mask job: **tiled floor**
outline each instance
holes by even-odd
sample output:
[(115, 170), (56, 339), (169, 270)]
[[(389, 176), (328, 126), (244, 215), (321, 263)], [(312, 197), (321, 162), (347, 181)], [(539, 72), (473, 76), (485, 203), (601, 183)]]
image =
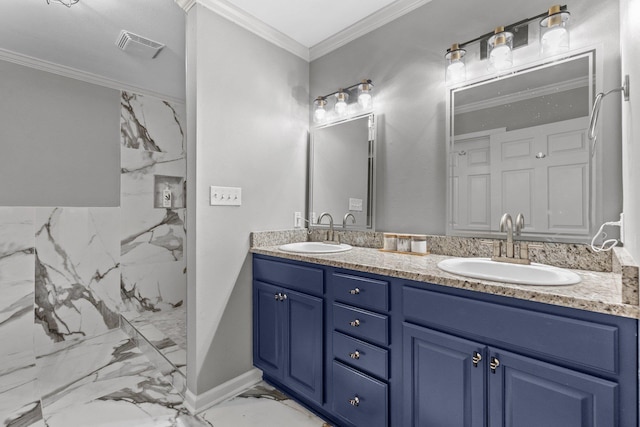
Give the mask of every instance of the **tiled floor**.
[(0, 370), (0, 421), (2, 426), (71, 427), (111, 426), (116, 427), (198, 427), (203, 426), (228, 427), (274, 426), (323, 427), (323, 421), (264, 383), (228, 401), (209, 409), (198, 416), (190, 415), (184, 406), (181, 395), (122, 330), (115, 329), (96, 337), (80, 341), (58, 343), (38, 353), (34, 362), (27, 357), (18, 358)]

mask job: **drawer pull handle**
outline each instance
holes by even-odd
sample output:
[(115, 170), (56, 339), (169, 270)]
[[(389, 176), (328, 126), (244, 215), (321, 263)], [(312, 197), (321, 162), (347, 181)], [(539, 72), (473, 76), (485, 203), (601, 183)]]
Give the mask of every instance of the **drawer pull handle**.
[(496, 370), (500, 364), (500, 361), (495, 357), (491, 357), (490, 368), (492, 373), (495, 374), (496, 372)]
[(356, 396), (352, 399), (349, 399), (349, 403), (353, 406), (359, 406), (360, 402), (360, 400), (358, 396)]
[(356, 359), (356, 360), (360, 358), (360, 354), (358, 350), (354, 351), (356, 352), (350, 353), (350, 358), (352, 359)]
[(352, 295), (358, 295), (360, 293), (360, 289), (356, 287), (357, 288), (349, 290), (349, 293)]
[(474, 352), (472, 357), (473, 367), (477, 367), (479, 362), (482, 360), (482, 357), (480, 353), (476, 352)]
[(354, 327), (358, 327), (360, 326), (360, 322), (357, 318), (356, 320), (350, 322), (350, 325)]

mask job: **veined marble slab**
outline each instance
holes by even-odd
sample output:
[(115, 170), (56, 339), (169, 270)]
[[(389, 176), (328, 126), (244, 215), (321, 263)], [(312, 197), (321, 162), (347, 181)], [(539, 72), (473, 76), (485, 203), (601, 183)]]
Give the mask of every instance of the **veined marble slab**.
[(48, 427), (91, 426), (116, 426), (120, 427), (161, 426), (173, 427), (194, 426), (211, 426), (211, 424), (189, 414), (183, 404), (182, 397), (140, 351), (129, 337), (118, 328), (97, 337), (72, 343), (60, 343), (52, 346), (49, 352), (37, 358), (38, 375), (41, 386), (43, 415)]
[(177, 306), (182, 305), (186, 297), (186, 268), (185, 259), (177, 262), (172, 262), (152, 264), (128, 265), (121, 267), (121, 295), (127, 308), (125, 312), (135, 311), (139, 312), (148, 311), (170, 310)]
[(36, 208), (35, 231), (35, 294), (36, 347), (68, 339), (95, 335), (119, 326), (119, 311), (123, 306), (120, 294), (119, 239), (114, 230), (118, 230), (119, 218), (119, 208)]
[(183, 154), (185, 150), (185, 135), (182, 124), (186, 116), (184, 105), (170, 103), (153, 97), (136, 94), (122, 91), (121, 96), (121, 144), (125, 147), (141, 150)]
[(36, 368), (33, 350), (15, 353), (10, 357), (0, 357), (0, 426), (25, 426), (42, 425), (42, 413), (40, 403), (40, 396), (36, 381)]
[(3, 345), (0, 351), (0, 360), (28, 351), (33, 351), (34, 272), (35, 257), (34, 252), (35, 239), (34, 234), (34, 208), (0, 208), (0, 342), (12, 345)]

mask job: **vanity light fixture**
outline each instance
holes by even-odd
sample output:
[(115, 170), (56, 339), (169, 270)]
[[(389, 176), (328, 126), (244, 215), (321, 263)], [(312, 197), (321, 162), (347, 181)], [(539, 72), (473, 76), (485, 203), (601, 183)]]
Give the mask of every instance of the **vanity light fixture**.
[(505, 70), (512, 67), (513, 61), (513, 56), (512, 52), (513, 46), (513, 33), (506, 31), (501, 25), (494, 30), (494, 35), (489, 38), (488, 42), (488, 54), (490, 66), (499, 71)]
[(358, 106), (362, 110), (367, 110), (371, 109), (373, 100), (371, 92), (374, 85), (370, 79), (364, 79), (359, 82), (345, 88), (341, 88), (336, 91), (323, 96), (319, 96), (313, 101), (314, 109), (313, 121), (316, 123), (322, 123), (328, 119), (328, 114), (327, 107), (330, 99), (335, 98), (335, 102), (333, 109), (337, 117), (343, 117), (349, 114), (349, 101), (356, 98)]
[(52, 1), (63, 5), (69, 8), (79, 2), (79, 0), (46, 0), (47, 2), (47, 4), (51, 4)]
[(447, 51), (445, 55), (446, 63), (447, 62), (445, 79), (447, 83), (458, 83), (464, 81), (466, 78), (466, 68), (464, 58), (467, 50), (460, 48), (459, 43), (454, 43)]
[(566, 5), (554, 5), (545, 12), (504, 27), (497, 27), (493, 32), (485, 34), (463, 43), (455, 43), (447, 51), (445, 55), (446, 63), (446, 83), (451, 84), (462, 82), (466, 79), (466, 65), (464, 59), (466, 52), (465, 47), (477, 42), (480, 46), (480, 59), (489, 58), (489, 68), (498, 71), (508, 70), (513, 64), (513, 49), (528, 44), (528, 24), (539, 19), (540, 29), (540, 51), (542, 55), (554, 55), (569, 50), (569, 36), (568, 23), (570, 15)]
[(554, 55), (559, 53), (568, 51), (570, 47), (570, 42), (568, 26), (568, 22), (571, 14), (566, 10), (566, 5), (564, 9), (559, 5), (555, 5), (548, 9), (548, 15), (540, 21), (540, 51), (542, 55)]

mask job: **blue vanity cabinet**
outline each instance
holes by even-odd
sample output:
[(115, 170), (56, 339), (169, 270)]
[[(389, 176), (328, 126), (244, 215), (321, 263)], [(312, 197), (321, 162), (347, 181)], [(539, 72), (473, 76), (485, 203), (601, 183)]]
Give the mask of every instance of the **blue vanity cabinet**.
[[(324, 304), (322, 296), (324, 291), (323, 270), (309, 267), (254, 258), (254, 279), (253, 283), (254, 313), (253, 325), (254, 333), (254, 365), (263, 371), (265, 378), (278, 382), (311, 401), (321, 405), (323, 401), (324, 363), (323, 337), (324, 329)], [(317, 295), (306, 294), (311, 291)], [(304, 289), (305, 293), (296, 289)]]
[(412, 426), (564, 427), (637, 427), (637, 328), (635, 320), (565, 308), (461, 291), (444, 290), (434, 285), (420, 284), (415, 286), (405, 285), (402, 289), (403, 323), (403, 425)]
[(441, 427), (484, 427), (486, 418), (485, 382), (486, 374), (484, 367), (487, 356), (485, 345), (407, 323), (403, 323), (403, 389), (404, 397), (402, 401), (406, 427), (436, 426)]
[(355, 272), (329, 269), (327, 276), (330, 300), (330, 323), (328, 329), (328, 340), (331, 344), (330, 385), (328, 392), (328, 399), (331, 413), (338, 419), (340, 427), (387, 427), (390, 422), (390, 363), (391, 317), (389, 311), (389, 281)]

